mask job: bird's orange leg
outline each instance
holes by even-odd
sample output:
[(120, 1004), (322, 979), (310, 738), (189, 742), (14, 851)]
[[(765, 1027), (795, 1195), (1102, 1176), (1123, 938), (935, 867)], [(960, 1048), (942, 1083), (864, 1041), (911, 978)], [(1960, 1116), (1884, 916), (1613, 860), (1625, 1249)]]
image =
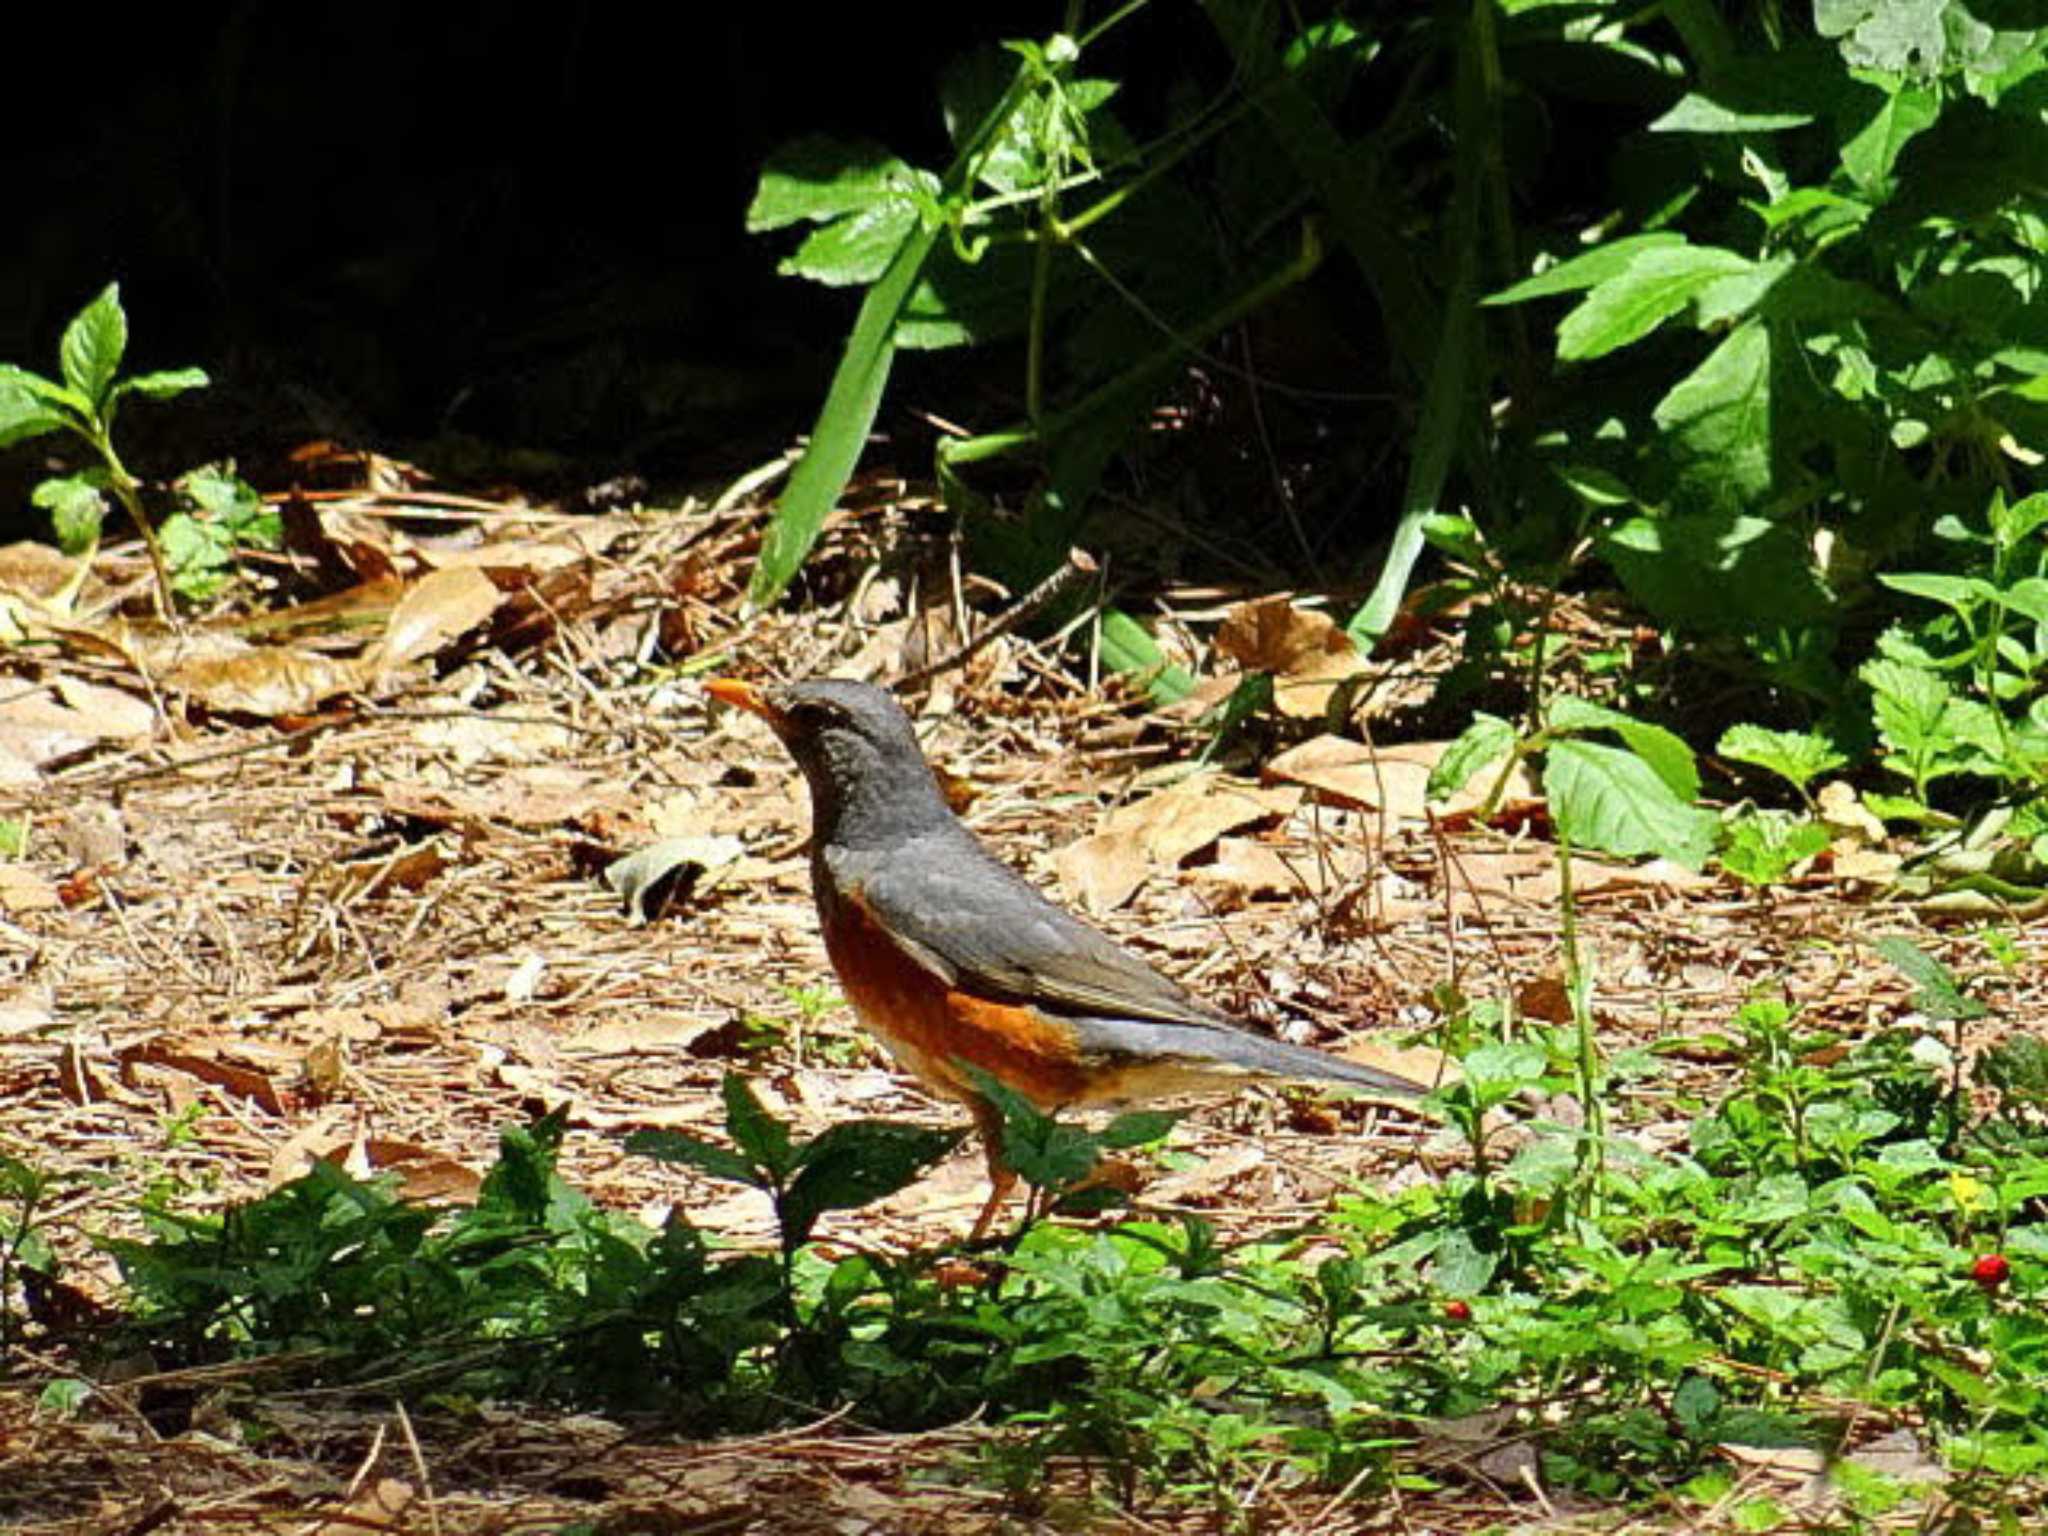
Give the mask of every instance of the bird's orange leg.
[(1004, 1121), (1000, 1110), (987, 1100), (975, 1099), (969, 1105), (976, 1131), (982, 1141), (991, 1184), (990, 1195), (973, 1225), (968, 1238), (969, 1245), (980, 1243), (1018, 1182), (1018, 1176), (1002, 1159)]

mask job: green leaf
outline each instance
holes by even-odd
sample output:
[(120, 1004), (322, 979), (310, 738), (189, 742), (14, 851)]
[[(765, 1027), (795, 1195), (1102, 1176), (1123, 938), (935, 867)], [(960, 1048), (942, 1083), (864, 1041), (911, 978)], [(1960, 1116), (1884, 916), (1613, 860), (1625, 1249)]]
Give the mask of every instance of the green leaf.
[(768, 1187), (767, 1182), (752, 1161), (732, 1150), (671, 1129), (644, 1129), (633, 1132), (626, 1138), (625, 1150), (630, 1154), (688, 1166), (713, 1177), (761, 1188)]
[(1182, 1111), (1129, 1111), (1114, 1118), (1098, 1136), (1102, 1147), (1117, 1150), (1123, 1150), (1162, 1141), (1182, 1117)]
[(889, 376), (895, 348), (893, 335), (897, 319), (938, 234), (935, 227), (919, 227), (903, 240), (887, 270), (868, 293), (844, 351), (810, 441), (771, 520), (749, 586), (749, 600), (756, 609), (768, 607), (781, 595), (805, 558), (863, 451)]
[(1813, 13), (1815, 30), (1824, 38), (1838, 39), (1842, 56), (1852, 67), (1928, 78), (1958, 74), (1977, 76), (1995, 75), (2018, 60), (2037, 39), (2036, 27), (2000, 28), (1992, 20), (2010, 8), (1991, 6), (1980, 0), (1816, 0)]
[(128, 337), (127, 320), (119, 299), (119, 284), (110, 285), (70, 322), (63, 335), (59, 350), (66, 385), (97, 408), (103, 405), (126, 348)]
[(1693, 869), (1701, 868), (1714, 846), (1719, 821), (1713, 814), (1685, 804), (1643, 759), (1630, 751), (1575, 739), (1552, 743), (1545, 755), (1544, 783), (1552, 819), (1573, 844), (1628, 857), (1656, 854)]
[(723, 1077), (721, 1087), (728, 1132), (743, 1153), (773, 1182), (780, 1182), (794, 1170), (797, 1160), (792, 1148), (789, 1127), (769, 1113), (762, 1105), (745, 1079), (736, 1073), (727, 1072)]
[(1706, 94), (1690, 92), (1648, 126), (1651, 132), (1680, 132), (1714, 134), (1748, 134), (1780, 131), (1803, 126), (1815, 120), (1809, 112), (1748, 108), (1717, 100)]
[(37, 1415), (61, 1420), (73, 1418), (91, 1402), (96, 1390), (91, 1382), (78, 1378), (54, 1377), (46, 1383), (37, 1396)]
[(11, 365), (0, 365), (0, 448), (73, 425), (74, 419), (64, 408), (64, 400), (70, 392), (38, 375)]
[(1100, 620), (1099, 640), (1102, 662), (1113, 671), (1138, 679), (1156, 705), (1174, 704), (1194, 690), (1194, 680), (1186, 669), (1169, 661), (1149, 632), (1135, 619), (1120, 609), (1105, 610)]
[(1624, 273), (1646, 251), (1686, 246), (1685, 238), (1677, 233), (1663, 232), (1629, 236), (1607, 242), (1487, 297), (1480, 302), (1487, 306), (1512, 304), (1594, 288)]
[(1726, 729), (1715, 748), (1718, 756), (1762, 768), (1784, 778), (1803, 793), (1815, 779), (1846, 766), (1849, 759), (1834, 748), (1833, 742), (1822, 733), (1781, 731), (1750, 724), (1739, 724)]
[(1517, 738), (1515, 727), (1508, 720), (1483, 711), (1475, 711), (1471, 722), (1445, 750), (1431, 771), (1426, 786), (1426, 797), (1435, 803), (1446, 800), (1465, 786), (1472, 778), (1513, 749)]
[(175, 481), (175, 489), (204, 514), (222, 526), (236, 543), (276, 549), (281, 541), (281, 516), (266, 503), (259, 492), (234, 472), (232, 465), (206, 465), (189, 472)]
[(1666, 435), (1665, 448), (1675, 461), (1683, 484), (1697, 488), (1696, 500), (1708, 506), (1749, 508), (1772, 487), (1771, 341), (1768, 326), (1752, 317), (1726, 336), (1692, 373), (1671, 388), (1654, 410), (1654, 421)]
[(787, 1191), (781, 1208), (785, 1243), (793, 1246), (806, 1240), (820, 1215), (826, 1211), (858, 1208), (898, 1192), (952, 1150), (960, 1140), (959, 1132), (878, 1121), (862, 1120), (835, 1124), (796, 1152), (797, 1175)]
[(1062, 1124), (994, 1077), (970, 1065), (962, 1064), (979, 1092), (998, 1108), (1003, 1117), (1003, 1158), (1008, 1167), (1037, 1189), (1060, 1190), (1078, 1183), (1092, 1171), (1099, 1159), (1100, 1139), (1079, 1128)]
[(1747, 883), (1760, 887), (1781, 884), (1799, 864), (1820, 854), (1829, 844), (1829, 833), (1823, 825), (1808, 819), (1794, 819), (1779, 811), (1752, 812), (1734, 824), (1719, 858), (1724, 868)]
[(88, 474), (46, 479), (35, 487), (31, 497), (33, 504), (51, 512), (53, 530), (60, 548), (68, 555), (80, 555), (96, 546), (108, 506), (96, 477)]
[(1763, 518), (1706, 511), (1630, 518), (1601, 533), (1600, 549), (1631, 591), (1661, 619), (1706, 630), (1737, 633), (1820, 621), (1830, 612), (1829, 596), (1813, 573), (1807, 551), (1794, 528)]
[(1935, 124), (1940, 115), (1940, 95), (1927, 86), (1903, 83), (1893, 88), (1866, 126), (1842, 146), (1839, 159), (1851, 178), (1868, 193), (1881, 193), (1903, 148), (1912, 138)]
[(777, 265), (780, 274), (799, 276), (831, 287), (871, 283), (884, 273), (895, 254), (919, 223), (918, 207), (906, 197), (878, 201), (849, 216), (829, 223), (806, 239), (797, 251)]
[(1669, 730), (1577, 696), (1561, 694), (1552, 696), (1545, 711), (1547, 730), (1570, 733), (1603, 728), (1617, 733), (1635, 754), (1643, 759), (1681, 800), (1689, 803), (1699, 798), (1700, 786), (1695, 756), (1687, 743)]
[(1560, 465), (1554, 467), (1554, 472), (1587, 505), (1597, 508), (1609, 508), (1634, 504), (1637, 498), (1624, 482), (1610, 472), (1594, 466), (1580, 465)]
[(1893, 967), (1919, 988), (1911, 1004), (1929, 1017), (1945, 1021), (1963, 1022), (1987, 1016), (1991, 1011), (1988, 1005), (1965, 994), (1953, 973), (1935, 957), (1921, 950), (1906, 938), (1894, 935), (1881, 938), (1876, 943), (1877, 950)]
[(113, 390), (115, 398), (133, 394), (156, 400), (169, 399), (188, 391), (210, 386), (210, 376), (202, 369), (194, 367), (146, 373), (121, 381)]
[(751, 232), (765, 232), (802, 221), (827, 222), (866, 210), (876, 204), (901, 201), (903, 184), (916, 174), (907, 164), (875, 144), (843, 142), (813, 135), (782, 146), (769, 157), (746, 215), (746, 228)]
[(1752, 270), (1754, 262), (1722, 248), (1682, 245), (1644, 250), (1621, 272), (1599, 284), (1560, 322), (1556, 354), (1561, 361), (1590, 360), (1642, 338), (1691, 303), (1709, 283)]
[(1879, 574), (1878, 581), (1888, 588), (1939, 603), (1961, 614), (1967, 614), (1983, 604), (1997, 599), (2000, 593), (1990, 582), (1977, 578), (1930, 573)]

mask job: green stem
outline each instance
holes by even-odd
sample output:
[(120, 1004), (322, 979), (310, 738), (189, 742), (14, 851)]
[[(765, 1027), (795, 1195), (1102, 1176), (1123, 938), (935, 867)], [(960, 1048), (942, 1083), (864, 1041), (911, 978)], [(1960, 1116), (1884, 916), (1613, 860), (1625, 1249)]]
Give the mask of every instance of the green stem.
[(1575, 1027), (1577, 1048), (1576, 1073), (1584, 1119), (1577, 1166), (1581, 1175), (1578, 1193), (1583, 1214), (1590, 1216), (1597, 1212), (1604, 1175), (1606, 1116), (1599, 1092), (1598, 1056), (1589, 1001), (1589, 989), (1578, 942), (1571, 839), (1567, 828), (1557, 827), (1563, 954), (1567, 992)]
[(141, 483), (128, 471), (116, 452), (103, 423), (95, 422), (86, 439), (100, 455), (109, 473), (109, 487), (142, 536), (154, 572), (156, 605), (160, 617), (169, 620), (175, 615), (174, 595), (167, 561), (155, 528), (145, 513), (140, 498)]

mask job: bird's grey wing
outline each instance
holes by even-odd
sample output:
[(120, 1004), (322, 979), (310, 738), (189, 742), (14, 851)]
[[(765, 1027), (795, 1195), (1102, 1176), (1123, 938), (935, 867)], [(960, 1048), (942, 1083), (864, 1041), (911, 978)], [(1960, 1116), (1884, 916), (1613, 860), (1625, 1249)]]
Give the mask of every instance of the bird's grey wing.
[(1235, 1026), (1228, 1016), (1204, 1003), (1093, 928), (1054, 905), (963, 833), (959, 837), (924, 838), (892, 848), (886, 856), (841, 852), (832, 860), (835, 883), (874, 915), (914, 959), (950, 982), (965, 982), (980, 991), (1065, 1012), (1097, 1013), (1174, 1024)]

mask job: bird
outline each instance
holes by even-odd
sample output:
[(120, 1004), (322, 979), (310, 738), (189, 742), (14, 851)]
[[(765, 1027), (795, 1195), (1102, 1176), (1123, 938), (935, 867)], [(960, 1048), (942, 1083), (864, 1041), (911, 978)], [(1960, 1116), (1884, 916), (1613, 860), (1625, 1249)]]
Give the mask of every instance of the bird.
[(964, 1104), (983, 1145), (992, 1188), (967, 1241), (980, 1243), (1018, 1180), (1003, 1158), (1003, 1114), (968, 1069), (985, 1074), (1048, 1113), (1236, 1086), (1248, 1079), (1334, 1083), (1413, 1100), (1429, 1090), (1406, 1077), (1258, 1034), (1051, 900), (988, 850), (949, 807), (904, 709), (888, 691), (867, 682), (829, 678), (763, 685), (723, 676), (705, 683), (709, 697), (764, 719), (794, 759), (808, 785), (813, 814), (810, 862), (815, 900), (826, 950), (848, 1002), (901, 1067), (938, 1095)]

